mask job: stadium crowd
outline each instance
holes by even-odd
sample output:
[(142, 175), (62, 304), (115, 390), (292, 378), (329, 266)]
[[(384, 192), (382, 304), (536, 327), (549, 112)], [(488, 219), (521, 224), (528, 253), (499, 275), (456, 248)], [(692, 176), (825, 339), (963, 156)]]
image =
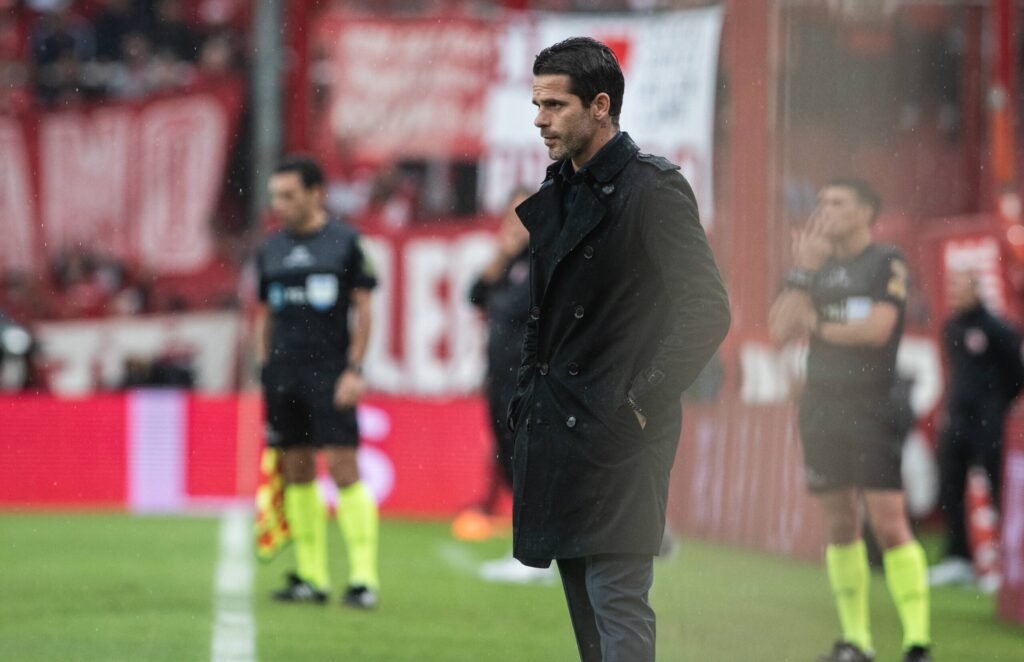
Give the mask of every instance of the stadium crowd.
[(222, 76), (240, 67), (239, 35), (231, 19), (246, 3), (227, 0), (187, 3), (183, 0), (102, 0), (91, 2), (72, 2), (68, 0), (1, 0), (0, 5), (0, 114), (24, 112), (39, 107), (57, 109), (99, 99), (135, 99), (184, 88), (203, 80)]

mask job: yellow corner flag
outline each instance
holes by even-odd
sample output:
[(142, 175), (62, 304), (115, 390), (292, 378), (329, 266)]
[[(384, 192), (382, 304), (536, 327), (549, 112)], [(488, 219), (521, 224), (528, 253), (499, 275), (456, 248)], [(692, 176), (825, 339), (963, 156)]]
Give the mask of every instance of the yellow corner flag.
[(257, 557), (264, 562), (269, 562), (292, 541), (284, 509), (284, 484), (281, 472), (281, 460), (279, 452), (275, 448), (265, 447), (261, 456), (259, 480), (256, 495), (256, 517), (255, 528)]

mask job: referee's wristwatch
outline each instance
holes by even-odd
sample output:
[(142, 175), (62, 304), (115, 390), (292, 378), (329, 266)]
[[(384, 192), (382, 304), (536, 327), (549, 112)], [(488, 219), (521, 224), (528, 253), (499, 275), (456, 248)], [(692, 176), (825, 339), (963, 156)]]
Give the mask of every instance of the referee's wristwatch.
[(785, 287), (793, 289), (806, 290), (810, 290), (814, 277), (814, 273), (804, 269), (794, 268), (787, 273), (784, 281)]
[(357, 375), (363, 375), (363, 368), (362, 363), (358, 362), (354, 362), (350, 361), (346, 367), (346, 371), (351, 372)]

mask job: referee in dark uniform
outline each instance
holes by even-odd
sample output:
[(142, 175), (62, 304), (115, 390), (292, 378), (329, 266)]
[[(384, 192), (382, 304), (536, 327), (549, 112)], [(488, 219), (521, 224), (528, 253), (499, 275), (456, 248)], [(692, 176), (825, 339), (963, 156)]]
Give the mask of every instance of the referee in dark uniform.
[(868, 612), (869, 569), (865, 545), (861, 537), (863, 508), (882, 549), (886, 578), (904, 629), (904, 662), (930, 660), (929, 602), (924, 551), (911, 533), (901, 481), (902, 434), (892, 393), (896, 376), (896, 355), (903, 328), (908, 269), (897, 248), (874, 243), (872, 234), (881, 199), (867, 183), (856, 179), (837, 179), (821, 190), (815, 214), (793, 242), (795, 268), (787, 277), (785, 287), (772, 308), (769, 321), (772, 337), (779, 343), (810, 336), (806, 386), (800, 403), (799, 426), (804, 452), (806, 485), (822, 507), (828, 541), (826, 561), (843, 635), (822, 661), (855, 662), (874, 659)]
[(315, 453), (324, 449), (330, 474), (339, 489), (338, 521), (348, 550), (349, 578), (343, 601), (348, 606), (367, 609), (376, 605), (378, 585), (377, 560), (378, 517), (375, 499), (360, 479), (356, 458), (359, 439), (356, 405), (364, 389), (362, 363), (369, 337), (371, 321), (370, 294), (377, 281), (354, 228), (329, 217), (323, 206), (324, 178), (317, 164), (306, 157), (287, 158), (269, 178), (272, 209), (285, 227), (265, 240), (258, 254), (260, 308), (257, 321), (258, 353), (261, 360), (266, 413), (267, 443), (281, 450), (285, 495), (285, 510), (295, 547), (297, 569), (274, 596), (275, 600), (325, 603), (328, 584), (326, 512), (316, 485)]

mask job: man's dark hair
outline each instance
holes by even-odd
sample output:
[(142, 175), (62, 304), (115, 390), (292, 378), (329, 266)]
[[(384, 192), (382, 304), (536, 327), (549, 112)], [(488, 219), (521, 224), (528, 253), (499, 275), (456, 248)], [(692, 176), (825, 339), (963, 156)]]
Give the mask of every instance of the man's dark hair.
[(872, 210), (872, 222), (877, 219), (881, 209), (882, 204), (880, 196), (871, 184), (864, 180), (853, 177), (839, 177), (831, 180), (828, 184), (829, 187), (841, 187), (853, 191), (860, 202), (869, 206)]
[(610, 97), (610, 115), (616, 125), (621, 111), (624, 89), (624, 79), (618, 60), (610, 48), (604, 44), (591, 38), (583, 37), (574, 37), (555, 44), (543, 50), (536, 56), (533, 67), (533, 75), (568, 75), (570, 80), (569, 91), (581, 99), (584, 107), (588, 107), (597, 95), (603, 92)]
[(282, 160), (274, 170), (273, 174), (297, 173), (305, 189), (310, 189), (316, 187), (323, 187), (325, 180), (322, 170), (316, 161), (311, 157), (304, 155), (289, 155)]

